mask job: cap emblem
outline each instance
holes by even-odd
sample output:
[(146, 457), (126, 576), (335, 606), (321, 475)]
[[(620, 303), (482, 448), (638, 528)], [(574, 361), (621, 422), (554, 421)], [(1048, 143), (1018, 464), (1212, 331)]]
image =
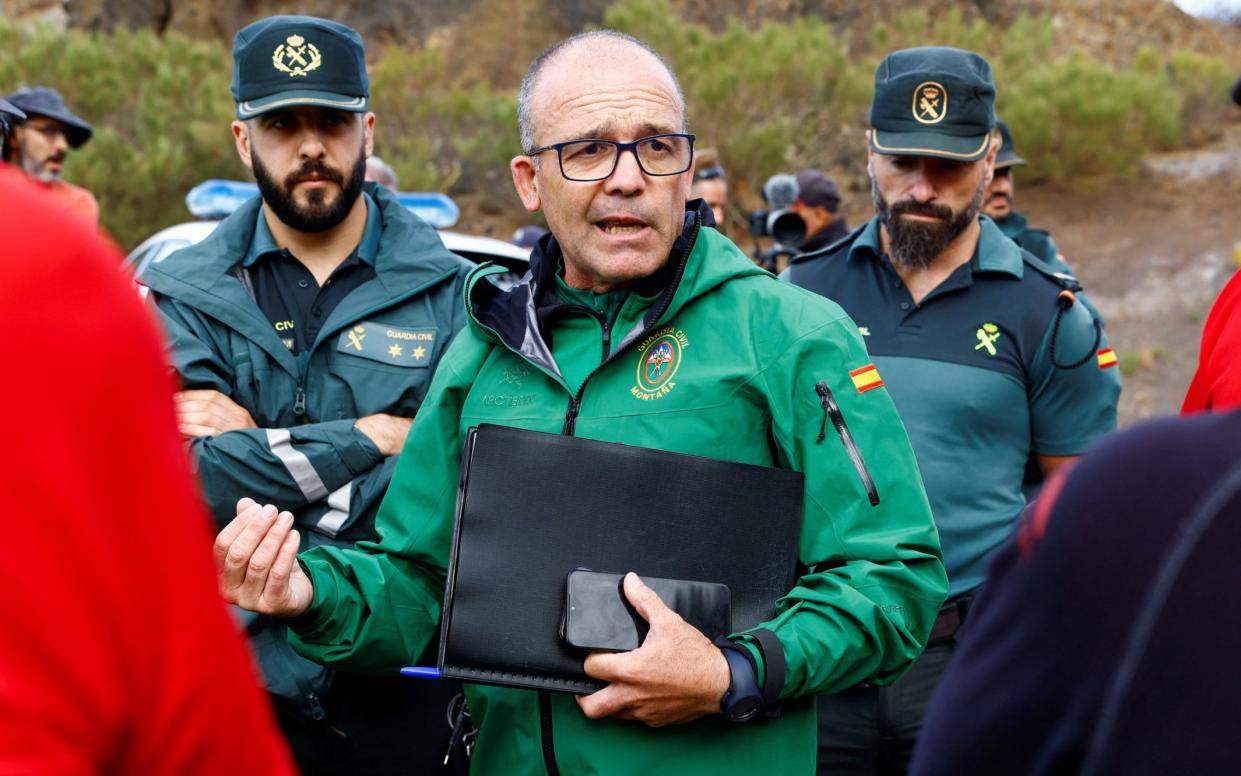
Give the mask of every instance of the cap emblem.
[(285, 42), (275, 49), (272, 60), (274, 68), (292, 77), (305, 76), (320, 67), (322, 59), (319, 49), (314, 44), (308, 44), (302, 36), (294, 34), (288, 37)]
[(946, 117), (948, 97), (947, 92), (941, 84), (933, 82), (924, 82), (915, 89), (913, 100), (913, 117), (922, 124), (936, 124), (940, 122)]

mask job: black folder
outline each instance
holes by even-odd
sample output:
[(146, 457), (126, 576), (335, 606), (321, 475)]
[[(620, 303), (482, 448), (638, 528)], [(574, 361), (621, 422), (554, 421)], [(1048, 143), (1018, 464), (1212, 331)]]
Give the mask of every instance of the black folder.
[(473, 682), (578, 693), (591, 692), (603, 686), (583, 672), (584, 653), (563, 643), (559, 637), (567, 575), (577, 568), (726, 584), (732, 592), (732, 627), (739, 632), (772, 618), (776, 600), (790, 590), (795, 579), (803, 506), (803, 475), (797, 472), (492, 425), (481, 425), (470, 431), (464, 448), (451, 559), (447, 577), (438, 662), (442, 676)]

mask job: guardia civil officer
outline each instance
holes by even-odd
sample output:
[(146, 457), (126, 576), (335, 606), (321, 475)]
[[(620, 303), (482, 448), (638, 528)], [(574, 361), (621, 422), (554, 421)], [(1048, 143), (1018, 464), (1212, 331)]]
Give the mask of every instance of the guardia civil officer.
[(1016, 153), (1011, 131), (1002, 119), (997, 118), (996, 126), (1001, 138), (1001, 144), (996, 157), (993, 178), (987, 188), (981, 211), (991, 218), (1004, 234), (1057, 271), (1073, 274), (1049, 232), (1031, 227), (1025, 215), (1015, 210), (1015, 167), (1027, 165), (1027, 161)]
[[(297, 649), (320, 660), (393, 671), (421, 651), (437, 627), (450, 546), (461, 448), (470, 426), (492, 423), (804, 471), (806, 491), (799, 557), (804, 573), (777, 605), (775, 618), (718, 646), (667, 608), (634, 574), (626, 577), (624, 592), (651, 628), (639, 650), (586, 658), (585, 671), (608, 685), (587, 697), (467, 684), (466, 693), (480, 730), (471, 770), (477, 774), (805, 774), (813, 768), (815, 753), (812, 695), (865, 682), (894, 680), (920, 650), (946, 586), (930, 514), (903, 430), (855, 327), (836, 304), (777, 281), (709, 225), (705, 204), (689, 208), (694, 136), (686, 132), (683, 94), (672, 71), (648, 46), (620, 33), (597, 30), (557, 43), (534, 60), (520, 88), (519, 119), (523, 153), (510, 162), (516, 190), (527, 209), (543, 211), (551, 233), (534, 248), (528, 280), (505, 292), (486, 282), (493, 269), (476, 269), (468, 280), (469, 322), (453, 344), (413, 428), (377, 522), (383, 540), (359, 549), (315, 548), (295, 562), (296, 535), (275, 507), (249, 507), (216, 538), (223, 590), (242, 605), (291, 617)], [(520, 402), (494, 402), (496, 390), (520, 397)], [(589, 483), (590, 471), (571, 471), (564, 476)], [(674, 502), (677, 494), (654, 491), (650, 497)]]
[[(435, 230), (407, 212), (385, 187), (363, 182), (375, 124), (362, 41), (356, 31), (328, 19), (277, 15), (248, 25), (235, 36), (232, 90), (238, 119), (232, 125), (237, 152), (256, 177), (261, 194), (223, 221), (207, 241), (169, 256), (143, 275), (171, 337), (173, 359), (184, 389), (176, 396), (177, 411), (209, 506), (221, 526), (233, 518), (238, 500), (251, 495), (288, 506), (304, 547), (345, 546), (375, 537), (374, 517), (410, 427), (449, 341), (465, 321), (461, 298), (467, 263), (445, 250)], [(291, 653), (281, 623), (260, 616), (248, 622), (282, 726), (305, 773), (431, 772), (444, 758), (448, 686), (333, 671)]]
[(1064, 464), (1115, 427), (1119, 384), (1115, 358), (1100, 327), (1073, 295), (1076, 286), (1007, 238), (979, 209), (993, 170), (998, 144), (993, 141), (995, 89), (988, 63), (976, 53), (935, 47), (897, 51), (886, 57), (877, 69), (866, 151), (876, 216), (841, 243), (797, 258), (785, 275), (789, 281), (839, 302), (856, 319), (910, 435), (943, 544), (951, 596), (937, 619), (928, 649), (894, 686), (859, 685), (823, 698), (819, 708), (821, 773), (855, 774), (904, 771), (927, 699), (952, 651), (955, 637), (994, 550), (1006, 540), (1023, 508), (1022, 481), (1026, 460), (1033, 455), (1045, 472)]

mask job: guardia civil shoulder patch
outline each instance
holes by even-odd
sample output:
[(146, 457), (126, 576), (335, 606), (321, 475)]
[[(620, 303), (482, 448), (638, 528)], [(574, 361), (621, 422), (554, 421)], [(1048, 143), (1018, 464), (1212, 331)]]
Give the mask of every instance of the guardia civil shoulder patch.
[(1119, 359), (1111, 347), (1102, 349), (1097, 352), (1097, 361), (1100, 369), (1104, 369), (1117, 366)]
[(674, 327), (667, 327), (651, 334), (639, 344), (635, 385), (630, 388), (631, 395), (641, 400), (652, 400), (664, 397), (675, 388), (676, 384), (673, 379), (681, 364), (684, 350), (689, 347), (688, 338), (684, 332)]
[(875, 365), (871, 363), (848, 372), (858, 393), (863, 393), (884, 386), (884, 382), (880, 376)]

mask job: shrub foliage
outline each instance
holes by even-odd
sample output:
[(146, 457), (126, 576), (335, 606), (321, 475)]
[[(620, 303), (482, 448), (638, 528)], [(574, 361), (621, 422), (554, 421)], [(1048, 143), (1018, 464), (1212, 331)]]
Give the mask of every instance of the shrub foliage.
[[(607, 10), (605, 24), (648, 41), (674, 65), (686, 90), (691, 127), (703, 144), (719, 147), (738, 196), (750, 196), (771, 173), (815, 166), (861, 181), (864, 174), (863, 138), (875, 65), (888, 50), (915, 45), (953, 45), (978, 51), (992, 63), (998, 86), (998, 111), (1012, 127), (1021, 153), (1032, 165), (1023, 175), (1067, 185), (1134, 173), (1145, 152), (1194, 146), (1212, 139), (1227, 118), (1226, 92), (1232, 72), (1224, 61), (1187, 51), (1141, 50), (1130, 67), (1114, 67), (1085, 52), (1057, 53), (1051, 20), (1024, 16), (1005, 29), (952, 11), (933, 20), (922, 10), (901, 14), (874, 28), (865, 40), (854, 40), (813, 17), (749, 28), (732, 21), (716, 31), (674, 18), (668, 0), (621, 0)], [(105, 227), (125, 246), (132, 246), (159, 228), (185, 219), (184, 193), (207, 177), (246, 177), (231, 143), (230, 53), (224, 44), (147, 31), (102, 33), (21, 26), (0, 19), (0, 91), (35, 84), (59, 88), (72, 108), (96, 125), (95, 138), (67, 161), (66, 177), (94, 191), (100, 202)], [(525, 62), (544, 42), (537, 19), (514, 17), (510, 24), (489, 23), (446, 41), (375, 48), (371, 53), (377, 151), (398, 170), (404, 190), (445, 190), (484, 212), (521, 217), (506, 166), (519, 149), (515, 123), (516, 85)], [(521, 12), (514, 0), (485, 0), (496, 12)], [(464, 56), (462, 46), (471, 46), (480, 56)]]

